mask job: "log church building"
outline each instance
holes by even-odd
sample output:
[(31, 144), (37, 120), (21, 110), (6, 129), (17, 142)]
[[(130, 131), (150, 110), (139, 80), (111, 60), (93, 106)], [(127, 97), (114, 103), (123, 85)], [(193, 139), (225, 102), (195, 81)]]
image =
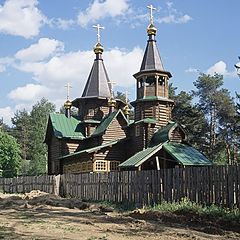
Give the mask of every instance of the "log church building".
[[(68, 98), (64, 105), (65, 114), (53, 113), (49, 116), (45, 140), (48, 147), (48, 174), (91, 172), (105, 172), (123, 170), (143, 170), (193, 166), (211, 165), (212, 164), (204, 155), (188, 144), (187, 133), (180, 123), (171, 121), (171, 113), (174, 106), (174, 101), (169, 99), (168, 86), (168, 81), (172, 76), (170, 72), (165, 70), (157, 47), (156, 38), (157, 28), (154, 26), (152, 14), (153, 7), (149, 6), (151, 11), (150, 18), (150, 23), (147, 29), (148, 39), (145, 51), (139, 71), (133, 75), (136, 80), (136, 100), (130, 103), (134, 108), (134, 113), (133, 120), (129, 119), (130, 110), (128, 101), (124, 102), (122, 100), (114, 98), (112, 82), (108, 75), (103, 60), (103, 48), (100, 42), (99, 30), (101, 27), (97, 24), (98, 32), (98, 41), (94, 48), (95, 57), (94, 62), (81, 97), (77, 98), (71, 101)], [(72, 106), (78, 109), (78, 116), (71, 116), (71, 108)]]

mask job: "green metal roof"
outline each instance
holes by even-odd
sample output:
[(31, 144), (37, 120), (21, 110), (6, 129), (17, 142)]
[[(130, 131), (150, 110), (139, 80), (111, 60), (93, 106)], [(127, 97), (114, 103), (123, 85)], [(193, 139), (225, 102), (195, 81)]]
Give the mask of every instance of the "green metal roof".
[(160, 144), (158, 145), (153, 147), (149, 147), (137, 153), (119, 165), (120, 168), (138, 167), (139, 166), (148, 159), (156, 153), (162, 148), (162, 144)]
[(149, 146), (153, 146), (157, 145), (161, 143), (163, 143), (170, 140), (169, 138), (170, 136), (169, 137), (169, 132), (173, 127), (177, 125), (178, 124), (172, 121), (169, 121), (167, 125), (166, 126), (161, 128), (156, 132), (155, 132), (150, 141), (150, 142)]
[(177, 161), (184, 165), (190, 165), (194, 166), (199, 165), (212, 165), (212, 162), (204, 156), (204, 155), (194, 148), (188, 145), (183, 144), (179, 143), (167, 142), (169, 143), (164, 143), (163, 148), (165, 150)]
[(168, 98), (155, 96), (146, 96), (140, 99), (138, 99), (132, 102), (131, 103), (132, 106), (135, 106), (135, 103), (145, 101), (154, 101), (158, 100), (159, 101), (172, 102), (173, 104), (174, 100)]
[(108, 116), (103, 119), (100, 124), (95, 130), (91, 136), (93, 136), (102, 135), (106, 130), (113, 120), (116, 118), (119, 113), (121, 113), (124, 118), (128, 124), (128, 120), (125, 117), (121, 110), (120, 110), (112, 112), (109, 116)]
[(102, 121), (95, 120), (93, 119), (87, 119), (83, 121), (83, 123), (92, 124), (98, 124)]
[(147, 123), (154, 124), (158, 121), (154, 118), (145, 118), (143, 119), (142, 119), (138, 121), (135, 122), (135, 124), (142, 123), (140, 122)]
[(77, 118), (73, 116), (69, 118), (67, 118), (64, 114), (52, 113), (50, 115), (50, 121), (51, 121), (54, 133), (54, 136), (58, 138), (64, 138), (79, 139), (83, 139), (84, 137), (84, 131), (83, 127), (81, 123)]
[(74, 156), (78, 156), (82, 154), (83, 153), (89, 153), (96, 152), (106, 147), (108, 147), (116, 144), (121, 141), (119, 140), (113, 140), (115, 141), (111, 141), (101, 145), (86, 149), (70, 154), (64, 156), (59, 158), (59, 159), (63, 159), (68, 158)]
[(144, 98), (137, 100), (140, 101), (145, 101), (158, 100), (169, 101), (174, 102), (174, 101), (168, 98), (156, 96), (147, 96), (143, 97)]

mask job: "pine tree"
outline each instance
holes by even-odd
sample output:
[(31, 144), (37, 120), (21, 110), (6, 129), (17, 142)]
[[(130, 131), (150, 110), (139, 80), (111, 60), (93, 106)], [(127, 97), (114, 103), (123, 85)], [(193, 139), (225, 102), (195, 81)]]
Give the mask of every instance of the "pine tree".
[(188, 133), (189, 139), (188, 139), (190, 143), (200, 150), (200, 151), (205, 152), (205, 137), (207, 130), (207, 123), (203, 112), (197, 106), (192, 103), (193, 99), (193, 95), (184, 91), (181, 91), (177, 96), (175, 93), (176, 87), (173, 91), (173, 88), (171, 92), (171, 98), (175, 101), (175, 105), (174, 108), (172, 112), (172, 117), (174, 121), (176, 121), (185, 126)]
[(199, 98), (199, 102), (198, 106), (204, 113), (206, 115), (206, 119), (208, 119), (209, 129), (209, 137), (208, 135), (209, 142), (208, 146), (209, 144), (208, 154), (211, 159), (214, 160), (214, 152), (217, 142), (216, 143), (217, 131), (218, 128), (217, 123), (217, 119), (218, 97), (218, 93), (221, 88), (223, 84), (223, 76), (218, 74), (216, 74), (213, 76), (202, 73), (201, 73), (198, 78), (194, 83), (194, 86), (198, 89), (195, 91), (193, 91), (194, 95)]

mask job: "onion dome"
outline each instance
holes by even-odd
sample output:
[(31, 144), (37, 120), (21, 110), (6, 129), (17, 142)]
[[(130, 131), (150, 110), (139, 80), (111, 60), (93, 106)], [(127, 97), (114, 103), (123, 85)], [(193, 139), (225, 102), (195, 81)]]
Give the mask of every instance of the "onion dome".
[(66, 109), (70, 109), (72, 105), (72, 102), (69, 100), (67, 100), (64, 104), (64, 108)]
[(126, 116), (129, 116), (130, 112), (130, 108), (129, 108), (128, 104), (124, 107), (123, 111)]
[(157, 29), (151, 22), (147, 28), (147, 31), (148, 35), (156, 35)]
[(115, 109), (116, 105), (116, 101), (112, 96), (108, 101), (108, 106), (110, 107), (114, 107)]
[(94, 49), (94, 53), (97, 54), (102, 54), (104, 50), (103, 46), (98, 42), (95, 46)]

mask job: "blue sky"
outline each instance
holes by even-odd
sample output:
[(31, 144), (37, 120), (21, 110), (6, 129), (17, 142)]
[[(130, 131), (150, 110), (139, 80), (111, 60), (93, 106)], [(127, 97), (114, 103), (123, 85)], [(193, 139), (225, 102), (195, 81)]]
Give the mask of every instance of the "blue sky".
[(240, 0), (203, 0), (199, 1), (187, 0), (88, 0), (0, 0), (0, 118), (3, 117), (5, 123), (10, 124), (10, 119), (17, 110), (25, 109), (30, 110), (32, 105), (44, 97), (55, 103), (58, 109), (66, 99), (66, 90), (65, 85), (69, 82), (72, 86), (70, 97), (72, 99), (80, 97), (94, 59), (93, 47), (96, 42), (96, 31), (92, 26), (98, 23), (106, 28), (101, 31), (101, 42), (105, 49), (103, 57), (110, 79), (116, 83), (114, 90), (129, 91), (131, 100), (135, 99), (135, 79), (131, 76), (139, 70), (147, 39), (146, 28), (149, 22), (149, 12), (146, 6), (151, 4), (158, 9), (154, 13), (154, 23), (158, 30), (157, 35), (157, 42), (165, 69), (171, 72), (173, 77), (170, 81), (180, 90), (190, 91), (194, 89), (193, 82), (197, 79), (199, 71), (211, 74), (217, 72), (224, 75), (224, 87), (229, 88), (233, 97), (235, 92), (240, 92), (240, 80), (237, 76), (234, 67), (238, 60), (240, 42), (239, 38)]

